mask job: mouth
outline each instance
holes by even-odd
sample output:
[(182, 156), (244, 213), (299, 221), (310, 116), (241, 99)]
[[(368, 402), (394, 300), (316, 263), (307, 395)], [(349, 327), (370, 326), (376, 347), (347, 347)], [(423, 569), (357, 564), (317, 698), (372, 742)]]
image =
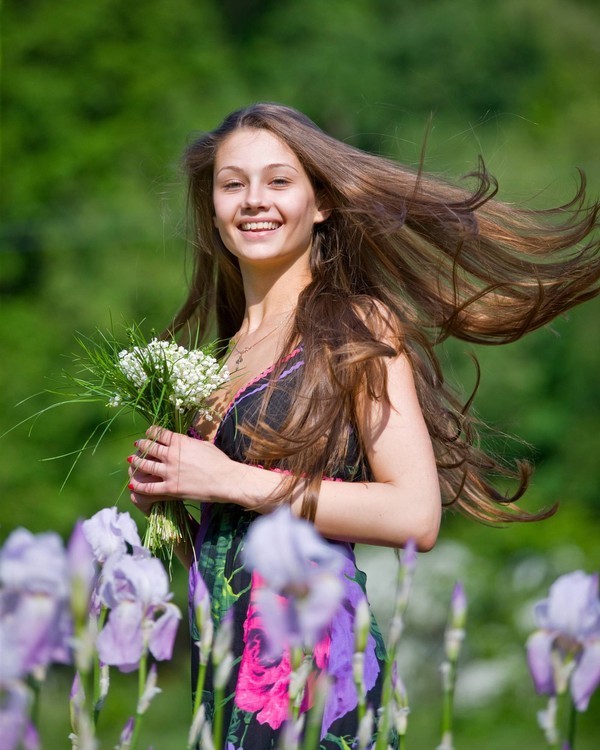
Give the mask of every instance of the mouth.
[(249, 221), (243, 222), (239, 225), (239, 230), (246, 232), (260, 232), (276, 230), (281, 226), (281, 222), (269, 221)]

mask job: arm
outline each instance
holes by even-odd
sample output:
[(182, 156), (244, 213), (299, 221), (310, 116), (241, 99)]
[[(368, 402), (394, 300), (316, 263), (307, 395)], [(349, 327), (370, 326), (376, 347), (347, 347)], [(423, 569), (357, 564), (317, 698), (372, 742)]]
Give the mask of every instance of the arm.
[[(315, 522), (317, 529), (327, 538), (388, 546), (401, 546), (410, 538), (414, 538), (421, 550), (431, 549), (437, 537), (441, 514), (440, 490), (432, 447), (416, 394), (410, 366), (404, 355), (388, 360), (388, 390), (391, 406), (371, 401), (363, 403), (360, 428), (375, 481), (362, 483), (322, 482)], [(266, 513), (275, 506), (267, 500), (281, 488), (282, 476), (278, 473), (232, 461), (214, 445), (151, 427), (147, 433), (149, 439), (138, 441), (138, 452), (156, 460), (144, 459), (139, 455), (133, 457), (132, 467), (154, 475), (156, 481), (139, 485), (133, 476), (131, 490), (144, 495), (164, 495), (196, 501), (233, 502), (247, 509)], [(292, 498), (292, 508), (299, 512), (301, 498)]]

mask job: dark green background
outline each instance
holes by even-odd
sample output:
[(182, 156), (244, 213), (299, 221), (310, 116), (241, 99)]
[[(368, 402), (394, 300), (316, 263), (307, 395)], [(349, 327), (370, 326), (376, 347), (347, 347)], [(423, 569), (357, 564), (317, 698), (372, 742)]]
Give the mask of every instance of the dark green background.
[[(194, 132), (214, 127), (229, 111), (257, 100), (280, 101), (299, 108), (336, 136), (358, 146), (416, 165), (430, 116), (426, 169), (455, 178), (472, 170), (480, 153), (501, 184), (500, 198), (539, 206), (556, 204), (574, 194), (578, 165), (587, 172), (591, 197), (599, 196), (600, 12), (595, 0), (328, 0), (128, 0), (5, 0), (2, 9), (2, 168), (0, 280), (0, 433), (54, 401), (44, 394), (15, 407), (31, 395), (52, 387), (76, 347), (73, 334), (145, 317), (147, 328), (163, 328), (183, 297), (186, 277), (183, 187), (178, 158)], [(471, 602), (469, 628), (458, 692), (456, 747), (468, 750), (545, 746), (534, 716), (544, 701), (534, 695), (525, 666), (522, 644), (533, 627), (531, 607), (557, 575), (577, 568), (598, 571), (600, 418), (598, 325), (600, 305), (597, 299), (511, 347), (477, 350), (484, 375), (475, 408), (490, 424), (527, 442), (502, 445), (505, 455), (533, 458), (538, 468), (525, 507), (533, 508), (560, 500), (560, 514), (546, 523), (498, 530), (481, 527), (460, 517), (446, 517), (437, 550), (421, 558), (402, 660), (411, 701), (409, 747), (436, 747), (440, 700), (437, 674), (446, 604), (455, 577), (463, 579)], [(126, 510), (124, 459), (139, 428), (125, 422), (92, 454), (83, 457), (62, 489), (72, 458), (45, 460), (78, 450), (104, 412), (74, 405), (49, 412), (34, 424), (20, 427), (0, 440), (1, 539), (17, 526), (68, 533), (75, 519), (116, 501)], [(158, 750), (184, 747), (188, 714), (186, 636), (183, 627), (176, 661), (159, 669), (164, 690), (150, 713), (146, 741)], [(62, 746), (67, 728), (65, 674), (55, 670), (43, 709), (46, 747)], [(384, 621), (394, 572), (391, 557), (363, 549), (375, 606)], [(105, 721), (106, 747), (111, 746), (134, 703), (134, 683), (125, 679), (112, 692)], [(443, 353), (449, 375), (467, 390), (475, 379), (466, 344), (457, 343)], [(581, 719), (580, 748), (596, 748), (600, 732), (598, 695)], [(179, 573), (174, 580), (178, 603), (185, 609), (184, 582)]]

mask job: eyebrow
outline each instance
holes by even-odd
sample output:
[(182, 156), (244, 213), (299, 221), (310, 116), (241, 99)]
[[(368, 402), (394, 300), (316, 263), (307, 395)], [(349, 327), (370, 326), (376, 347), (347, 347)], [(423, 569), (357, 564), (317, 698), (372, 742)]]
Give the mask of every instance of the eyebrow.
[[(266, 165), (263, 171), (276, 168), (289, 168), (296, 172), (299, 172), (293, 165), (286, 163), (274, 163)], [(229, 170), (240, 173), (244, 172), (243, 169), (234, 165), (225, 165), (216, 172), (216, 176), (225, 170)]]

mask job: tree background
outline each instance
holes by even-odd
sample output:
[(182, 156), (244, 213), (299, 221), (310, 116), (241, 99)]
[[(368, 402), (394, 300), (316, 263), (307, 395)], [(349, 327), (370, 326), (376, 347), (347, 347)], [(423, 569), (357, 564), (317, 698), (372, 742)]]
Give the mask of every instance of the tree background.
[[(501, 184), (500, 198), (546, 207), (569, 199), (575, 190), (578, 166), (586, 170), (591, 198), (599, 195), (600, 9), (594, 0), (304, 0), (4, 0), (2, 7), (0, 333), (0, 434), (57, 399), (39, 392), (52, 388), (76, 347), (73, 334), (143, 318), (148, 330), (163, 328), (183, 298), (186, 281), (185, 198), (178, 158), (194, 133), (214, 127), (229, 111), (257, 100), (279, 101), (300, 108), (331, 134), (366, 149), (417, 165), (430, 118), (425, 167), (455, 179), (472, 170), (480, 153)], [(457, 746), (464, 750), (545, 746), (534, 715), (544, 701), (535, 696), (526, 671), (523, 644), (533, 625), (531, 607), (557, 575), (577, 568), (598, 572), (600, 422), (598, 325), (600, 305), (597, 299), (515, 345), (494, 349), (451, 343), (443, 353), (449, 376), (468, 391), (475, 377), (468, 353), (476, 352), (483, 370), (475, 408), (489, 423), (524, 440), (501, 446), (507, 457), (530, 457), (538, 467), (524, 507), (535, 508), (560, 500), (562, 510), (549, 522), (492, 530), (448, 513), (435, 551), (420, 559), (403, 658), (412, 709), (409, 726), (411, 746), (432, 749), (436, 744), (440, 698), (437, 675), (446, 607), (455, 577), (463, 579), (471, 602), (468, 636), (458, 688)], [(127, 510), (124, 459), (140, 426), (121, 424), (94, 453), (86, 452), (62, 489), (73, 455), (103, 415), (102, 409), (65, 406), (11, 432), (0, 441), (0, 541), (17, 526), (69, 533), (75, 520), (113, 502)], [(155, 750), (183, 746), (189, 712), (186, 634), (183, 625), (176, 661), (160, 670), (164, 694), (156, 701), (146, 730)], [(387, 552), (364, 548), (359, 551), (369, 572), (371, 598), (383, 623), (393, 579), (393, 560)], [(58, 670), (43, 708), (47, 747), (63, 741), (67, 730), (64, 676)], [(581, 749), (598, 747), (600, 703), (597, 695), (581, 721)], [(107, 742), (115, 739), (121, 700), (136, 689), (118, 679), (106, 718)], [(185, 609), (185, 582), (179, 571), (174, 580), (178, 603)]]

